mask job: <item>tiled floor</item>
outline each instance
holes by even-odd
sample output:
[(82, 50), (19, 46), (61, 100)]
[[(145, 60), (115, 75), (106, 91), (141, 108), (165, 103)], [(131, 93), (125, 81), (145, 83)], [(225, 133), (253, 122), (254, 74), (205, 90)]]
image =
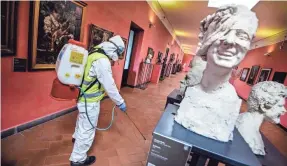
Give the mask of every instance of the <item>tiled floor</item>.
[[(184, 77), (184, 72), (171, 77), (156, 85), (150, 84), (146, 90), (124, 88), (120, 91), (127, 103), (128, 109), (127, 111), (129, 116), (119, 111), (116, 114), (115, 122), (110, 130), (106, 131), (97, 131), (94, 143), (89, 153), (91, 155), (97, 155), (97, 160), (94, 166), (144, 166), (151, 140), (151, 135), (153, 130), (163, 111), (167, 95), (175, 88), (179, 86), (179, 80)], [(2, 144), (1, 151), (2, 166), (42, 166), (46, 165), (69, 166), (69, 158), (73, 145), (71, 141), (71, 137), (74, 131), (77, 112), (74, 112), (61, 117), (18, 134), (1, 140)], [(279, 150), (287, 157), (287, 133), (278, 127), (272, 124), (264, 123), (262, 131)], [(111, 115), (111, 111), (113, 104), (108, 98), (101, 103), (101, 111), (99, 119), (99, 127), (104, 127), (108, 125)], [(242, 111), (246, 111), (246, 104), (243, 104)]]

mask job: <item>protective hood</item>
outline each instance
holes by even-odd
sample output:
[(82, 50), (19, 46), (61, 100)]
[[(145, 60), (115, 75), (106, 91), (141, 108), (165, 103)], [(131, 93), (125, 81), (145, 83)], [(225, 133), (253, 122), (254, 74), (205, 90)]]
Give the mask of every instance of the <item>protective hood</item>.
[(102, 48), (108, 57), (114, 61), (116, 61), (118, 60), (118, 56), (122, 54), (124, 51), (125, 47), (124, 43), (122, 39), (118, 34), (117, 36), (115, 36), (109, 39), (109, 41), (101, 43), (101, 44), (97, 46), (101, 48)]

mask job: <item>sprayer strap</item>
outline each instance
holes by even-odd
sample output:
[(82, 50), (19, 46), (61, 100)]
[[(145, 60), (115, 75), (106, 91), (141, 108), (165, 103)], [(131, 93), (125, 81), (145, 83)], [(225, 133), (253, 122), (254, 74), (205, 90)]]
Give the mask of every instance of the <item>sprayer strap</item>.
[[(84, 91), (84, 92), (88, 91), (91, 87), (97, 83), (99, 83), (100, 84), (97, 78), (96, 79), (96, 80), (89, 84), (89, 85)], [(99, 89), (100, 89), (100, 88), (99, 87)]]
[(106, 54), (102, 48), (93, 48), (89, 51), (88, 55), (90, 55), (97, 52), (102, 54), (106, 55)]

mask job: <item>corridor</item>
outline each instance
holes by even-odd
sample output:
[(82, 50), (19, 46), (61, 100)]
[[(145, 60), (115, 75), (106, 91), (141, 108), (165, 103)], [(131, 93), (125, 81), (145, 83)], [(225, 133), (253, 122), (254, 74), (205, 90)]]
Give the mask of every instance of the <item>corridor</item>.
[[(93, 146), (89, 152), (90, 155), (96, 155), (97, 159), (95, 166), (140, 166), (145, 165), (145, 162), (151, 141), (152, 136), (152, 132), (156, 124), (160, 117), (165, 105), (167, 95), (175, 88), (179, 88), (179, 81), (184, 77), (185, 73), (180, 73), (167, 78), (158, 84), (149, 84), (147, 89), (143, 90), (134, 88), (125, 88), (121, 89), (121, 93), (126, 101), (128, 109), (127, 110), (128, 116), (117, 109), (114, 123), (110, 130), (106, 131), (97, 131)], [(77, 114), (76, 111), (71, 113), (12, 136), (2, 139), (2, 158), (3, 166), (39, 166), (46, 165), (69, 166), (69, 158), (73, 145), (71, 140), (75, 125)], [(98, 127), (106, 127), (110, 121), (113, 104), (110, 99), (102, 101)]]
[[(179, 82), (186, 74), (182, 72), (176, 75), (172, 75), (168, 78), (158, 84), (149, 84), (146, 90), (127, 88), (122, 88), (121, 93), (126, 101), (128, 108), (127, 112), (128, 116), (117, 110), (114, 123), (111, 129), (107, 131), (97, 131), (94, 143), (89, 153), (91, 155), (96, 155), (97, 159), (95, 166), (146, 166), (145, 162), (151, 142), (153, 130), (164, 109), (167, 95), (175, 88), (179, 87)], [(69, 158), (73, 145), (71, 140), (75, 125), (77, 112), (73, 112), (63, 116), (12, 136), (2, 139), (2, 165), (9, 166), (69, 166)], [(267, 122), (262, 125), (262, 131), (267, 138), (274, 144), (283, 155), (287, 156), (287, 147), (283, 146), (287, 140), (287, 133), (277, 126)], [(105, 99), (101, 105), (101, 110), (98, 127), (104, 127), (108, 125), (111, 117), (111, 111), (113, 104), (110, 99)], [(243, 101), (241, 112), (246, 111), (246, 103)]]
[[(266, 165), (287, 166), (287, 112), (287, 98), (284, 90), (287, 86), (287, 1), (273, 1), (253, 0), (249, 2), (235, 0), (229, 1), (210, 0), (206, 1), (165, 1), (161, 0), (147, 1), (10, 1), (1, 1), (1, 36), (1, 131), (1, 166), (53, 166), (90, 165), (96, 160), (93, 166), (154, 166), (164, 165), (181, 166), (178, 156), (182, 156), (182, 161), (188, 163), (182, 152), (156, 146), (152, 146), (163, 151), (154, 150), (157, 162), (146, 161), (153, 138), (152, 134), (164, 111), (167, 98), (172, 91), (179, 88), (181, 79), (186, 78), (187, 86), (202, 85), (206, 88), (196, 87), (190, 90), (191, 97), (187, 97), (177, 116), (181, 124), (190, 125), (192, 131), (220, 141), (227, 141), (235, 122), (238, 111), (249, 112), (242, 115), (242, 127), (240, 132), (247, 144), (228, 142), (221, 147), (216, 147), (214, 142), (201, 144), (196, 147), (196, 141), (204, 141), (203, 137), (195, 138), (184, 133), (170, 132), (176, 136), (186, 136), (193, 153), (200, 153), (201, 165), (207, 165), (203, 157), (213, 158), (229, 165), (256, 165), (244, 162), (249, 159), (241, 154), (253, 157), (252, 161), (257, 161), (250, 151), (256, 154), (266, 152), (266, 156), (258, 156), (258, 165)], [(69, 159), (73, 149), (72, 136), (74, 132), (78, 113), (75, 100), (79, 92), (68, 87), (72, 85), (81, 86), (81, 92), (92, 106), (98, 104), (104, 89), (118, 101), (113, 125), (108, 131), (97, 131), (89, 141), (94, 141), (87, 155), (94, 157), (87, 158), (83, 165), (82, 159), (75, 159), (71, 165)], [(110, 123), (114, 103), (108, 98), (101, 102), (98, 124), (98, 128), (106, 128)], [(174, 125), (171, 117), (172, 130), (167, 131), (181, 131), (181, 126)], [(119, 96), (114, 85), (121, 87), (120, 92), (125, 102)], [(150, 82), (144, 89), (130, 87), (143, 85)], [(171, 157), (160, 154), (163, 152), (176, 158), (171, 164)], [(247, 99), (255, 106), (247, 108)], [(237, 96), (243, 100), (240, 108)], [(270, 142), (261, 140), (263, 134)], [(234, 89), (227, 83), (227, 79), (233, 85)], [(205, 152), (196, 151), (194, 147)], [(230, 150), (231, 145), (236, 150)], [(225, 152), (218, 154), (217, 150)], [(98, 86), (96, 79), (102, 86)], [(189, 70), (193, 71), (186, 76)], [(196, 159), (192, 153), (193, 161)], [(161, 81), (166, 76), (170, 76)], [(84, 133), (78, 135), (88, 135)]]

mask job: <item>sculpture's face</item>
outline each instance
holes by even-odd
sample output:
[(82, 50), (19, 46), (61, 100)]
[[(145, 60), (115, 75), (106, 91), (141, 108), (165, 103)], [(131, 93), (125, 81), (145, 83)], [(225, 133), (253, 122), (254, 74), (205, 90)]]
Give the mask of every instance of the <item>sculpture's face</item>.
[(278, 96), (273, 97), (278, 99), (276, 99), (278, 102), (274, 104), (268, 103), (266, 103), (262, 105), (260, 105), (261, 110), (263, 110), (264, 114), (266, 119), (272, 122), (277, 124), (280, 123), (280, 116), (287, 112), (284, 106), (285, 104), (285, 98)]
[(207, 54), (207, 60), (209, 63), (212, 62), (219, 66), (227, 68), (231, 68), (238, 65), (242, 60), (245, 56), (250, 47), (251, 40), (251, 36), (245, 31), (240, 29), (231, 29), (222, 37), (216, 40), (209, 48)]

